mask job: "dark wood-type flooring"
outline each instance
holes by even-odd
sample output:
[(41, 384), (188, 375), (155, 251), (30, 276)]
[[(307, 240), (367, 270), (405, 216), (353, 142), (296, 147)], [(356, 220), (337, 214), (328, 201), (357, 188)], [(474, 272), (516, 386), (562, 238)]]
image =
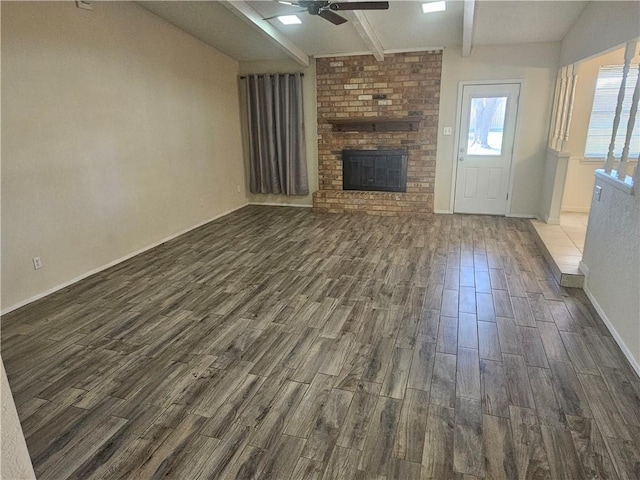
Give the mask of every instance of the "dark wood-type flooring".
[(630, 479), (640, 479), (640, 381), (581, 290), (561, 288), (555, 283), (527, 228), (526, 220), (478, 216), (435, 216), (425, 219), (314, 215), (306, 209), (253, 206), (238, 211), (2, 318), (2, 353), (38, 479), (140, 478), (287, 479)]

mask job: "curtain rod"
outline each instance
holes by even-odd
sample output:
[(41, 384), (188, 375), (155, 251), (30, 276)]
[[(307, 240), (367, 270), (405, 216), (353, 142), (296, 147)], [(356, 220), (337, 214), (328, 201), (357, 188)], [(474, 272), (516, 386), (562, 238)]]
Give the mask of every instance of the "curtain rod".
[[(260, 74), (256, 75), (259, 77), (263, 77), (266, 75), (287, 75), (282, 73), (277, 73), (275, 74)], [(246, 75), (242, 75), (241, 77), (240, 75), (240, 79), (246, 79), (247, 77)], [(304, 73), (299, 73), (299, 75), (303, 77), (304, 75)], [(292, 73), (289, 75), (294, 75), (297, 73)]]

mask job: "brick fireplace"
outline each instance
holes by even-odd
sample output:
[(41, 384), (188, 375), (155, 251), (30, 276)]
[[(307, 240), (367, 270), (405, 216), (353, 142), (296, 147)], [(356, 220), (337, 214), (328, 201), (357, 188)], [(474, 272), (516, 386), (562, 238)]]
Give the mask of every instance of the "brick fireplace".
[[(313, 211), (331, 213), (364, 213), (374, 215), (416, 215), (433, 213), (433, 205), (442, 51), (385, 55), (384, 61), (379, 62), (372, 56), (360, 56), (321, 58), (316, 60), (318, 124), (318, 146), (319, 190), (313, 194)], [(342, 150), (404, 150), (408, 151), (406, 192), (361, 191), (343, 190)]]

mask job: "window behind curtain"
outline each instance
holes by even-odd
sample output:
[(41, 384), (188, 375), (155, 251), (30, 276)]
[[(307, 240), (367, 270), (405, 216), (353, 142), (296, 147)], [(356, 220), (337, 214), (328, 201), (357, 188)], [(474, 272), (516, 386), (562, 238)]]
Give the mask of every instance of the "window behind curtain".
[[(617, 65), (615, 66), (602, 66), (599, 70), (585, 148), (585, 158), (606, 158), (610, 143), (618, 94), (621, 83), (623, 66)], [(614, 153), (616, 158), (620, 158), (626, 135), (631, 103), (634, 89), (638, 75), (638, 65), (631, 65), (627, 78), (621, 118), (616, 137)], [(629, 159), (637, 158), (640, 152), (640, 134), (639, 115), (636, 115), (636, 123), (630, 145)]]

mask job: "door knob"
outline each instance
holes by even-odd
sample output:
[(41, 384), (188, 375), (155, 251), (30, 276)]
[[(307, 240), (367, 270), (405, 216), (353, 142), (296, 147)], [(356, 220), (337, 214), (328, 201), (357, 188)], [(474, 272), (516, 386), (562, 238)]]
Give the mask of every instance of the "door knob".
[(462, 156), (461, 155), (458, 159), (458, 161), (462, 162), (463, 160), (464, 162), (464, 157)]

